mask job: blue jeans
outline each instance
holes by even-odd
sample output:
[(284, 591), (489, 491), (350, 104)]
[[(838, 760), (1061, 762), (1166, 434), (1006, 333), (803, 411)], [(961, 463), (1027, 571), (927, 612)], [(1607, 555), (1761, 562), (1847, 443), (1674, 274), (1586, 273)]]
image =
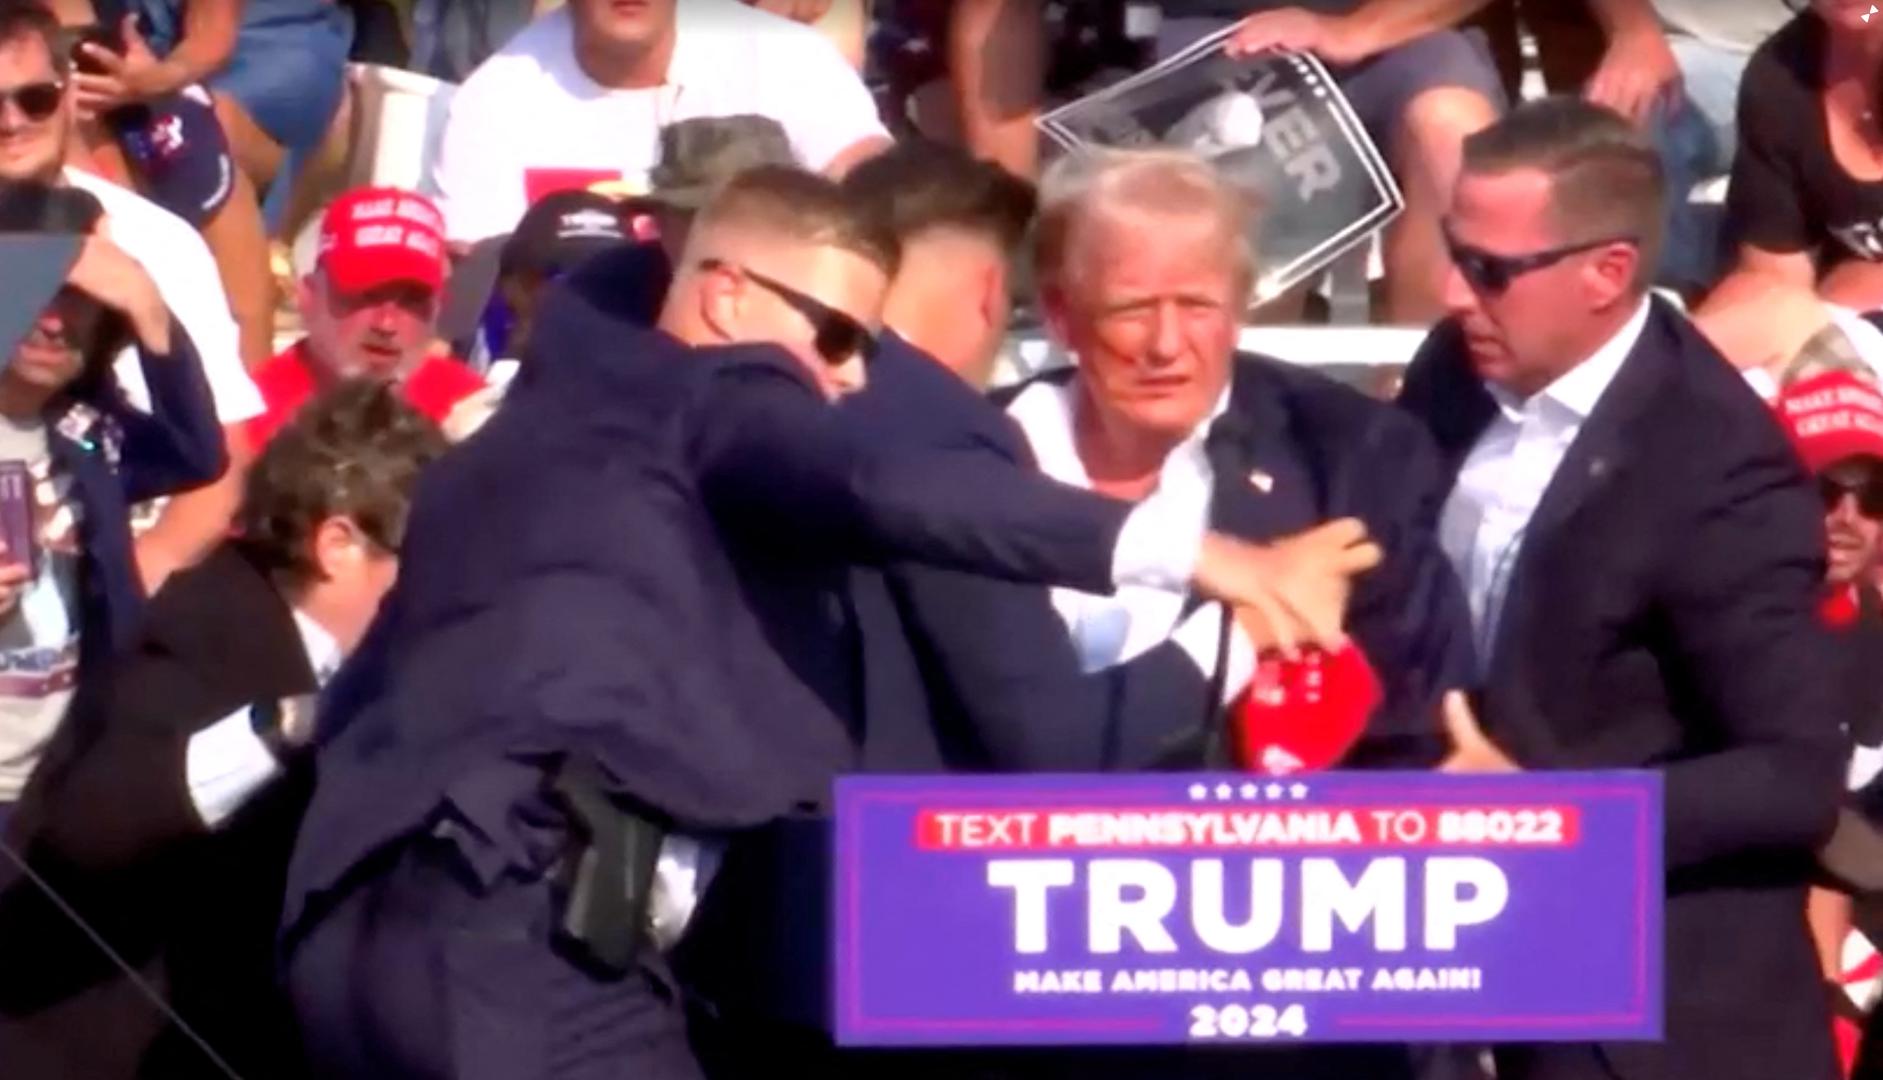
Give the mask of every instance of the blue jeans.
[[(352, 12), (329, 0), (248, 0), (235, 49), (228, 63), (205, 82), (209, 89), (237, 101), (263, 131), (288, 152), (280, 177), (265, 194), (263, 212), (271, 230), (280, 224), (293, 178), (303, 158), (318, 148), (342, 100), (353, 33)], [(176, 0), (137, 0), (151, 48), (161, 57), (174, 48), (182, 33), (181, 4)]]
[[(246, 3), (235, 51), (226, 65), (207, 80), (209, 88), (237, 100), (271, 138), (290, 151), (311, 149), (320, 143), (341, 100), (353, 29), (351, 13), (331, 0), (250, 0)], [(180, 3), (175, 0), (139, 0), (152, 51), (162, 56), (174, 48), (182, 34)]]
[(1676, 34), (1669, 40), (1683, 75), (1684, 97), (1659, 115), (1651, 128), (1666, 171), (1668, 208), (1666, 241), (1657, 277), (1662, 283), (1693, 290), (1703, 290), (1715, 283), (1729, 261), (1722, 247), (1723, 207), (1693, 204), (1688, 195), (1697, 183), (1729, 173), (1736, 143), (1735, 120), (1738, 86), (1750, 55)]

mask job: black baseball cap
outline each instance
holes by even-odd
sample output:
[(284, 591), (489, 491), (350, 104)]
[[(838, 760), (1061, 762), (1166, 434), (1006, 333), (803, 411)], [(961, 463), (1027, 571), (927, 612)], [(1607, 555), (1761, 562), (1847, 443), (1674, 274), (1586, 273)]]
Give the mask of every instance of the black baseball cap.
[(630, 241), (623, 203), (605, 195), (583, 189), (549, 193), (531, 206), (510, 233), (489, 237), (474, 244), (453, 266), (447, 284), (437, 330), (460, 356), (472, 350), (478, 326), (500, 279), (529, 270), (547, 278), (572, 270), (593, 256)]
[(621, 204), (608, 196), (585, 190), (570, 190), (548, 194), (527, 210), (501, 248), (498, 271), (503, 278), (519, 272), (532, 272), (548, 277), (568, 271), (591, 257), (628, 241), (630, 237), (624, 226)]

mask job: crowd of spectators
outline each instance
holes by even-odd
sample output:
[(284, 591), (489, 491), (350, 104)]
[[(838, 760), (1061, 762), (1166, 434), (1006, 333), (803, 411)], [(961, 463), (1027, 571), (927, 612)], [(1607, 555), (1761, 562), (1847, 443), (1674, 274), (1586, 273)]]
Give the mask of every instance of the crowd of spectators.
[[(1868, 1046), (1883, 828), (1883, 17), (1851, 0), (0, 0), (0, 1067), (9, 1077), (855, 1075), (1535, 1078), (1883, 1076), (1883, 1046)], [(832, 778), (847, 771), (1095, 771), (1167, 768), (1662, 768), (1668, 775), (1668, 1039), (1652, 1048), (1324, 1048), (1259, 1054), (851, 1055), (824, 1033), (820, 874)], [(1250, 325), (1328, 322), (1315, 281), (1254, 306), (1261, 201), (1186, 150), (1051, 151), (1039, 115), (1218, 32), (1227, 56), (1317, 55), (1396, 179), (1405, 207), (1377, 236), (1369, 321), (1427, 335), (1362, 391), (1239, 347)], [(357, 63), (428, 74), (450, 98), (415, 187), (359, 183)], [(1339, 735), (1282, 730), (1260, 713), (1301, 651), (1365, 669), (1374, 704)], [(584, 927), (564, 909), (570, 845), (640, 851), (645, 909), (602, 902)], [(1019, 323), (1037, 323), (1071, 364), (1002, 388)], [(279, 268), (303, 231), (312, 252), (284, 290)]]

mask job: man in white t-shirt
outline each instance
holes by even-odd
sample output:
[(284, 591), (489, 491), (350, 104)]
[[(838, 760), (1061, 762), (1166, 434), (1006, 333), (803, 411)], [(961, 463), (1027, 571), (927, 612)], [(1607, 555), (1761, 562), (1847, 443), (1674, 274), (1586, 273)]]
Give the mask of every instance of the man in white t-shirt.
[[(230, 467), (220, 481), (170, 499), (138, 540), (137, 559), (145, 588), (153, 592), (170, 573), (197, 560), (224, 537), (240, 496), (241, 480), (250, 455), (242, 429), (246, 421), (264, 411), (261, 396), (241, 363), (238, 332), (214, 260), (201, 236), (185, 222), (135, 193), (95, 176), (64, 166), (74, 138), (76, 120), (70, 64), (56, 19), (36, 9), (14, 7), (0, 26), (0, 97), (13, 93), (12, 101), (0, 101), (0, 181), (74, 186), (90, 192), (105, 209), (105, 231), (117, 246), (146, 268), (164, 301), (188, 333), (198, 353), (225, 430)], [(135, 359), (127, 354), (118, 361), (119, 378), (133, 404), (148, 406)], [(52, 87), (53, 94), (34, 93), (36, 87)]]
[(566, 7), (537, 19), (474, 72), (452, 100), (441, 152), (429, 178), (446, 215), (448, 239), (459, 246), (511, 231), (531, 203), (548, 192), (615, 180), (642, 187), (658, 158), (661, 127), (691, 117), (757, 114), (773, 118), (784, 128), (801, 165), (835, 175), (888, 144), (889, 139), (863, 81), (830, 43), (810, 28), (731, 0), (649, 0), (637, 9), (623, 10), (605, 0), (570, 0)]

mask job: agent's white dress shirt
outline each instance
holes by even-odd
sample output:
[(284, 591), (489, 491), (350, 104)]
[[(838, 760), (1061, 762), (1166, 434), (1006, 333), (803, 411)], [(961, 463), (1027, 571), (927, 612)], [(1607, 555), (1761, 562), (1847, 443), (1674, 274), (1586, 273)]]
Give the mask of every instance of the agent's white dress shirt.
[(1440, 518), (1440, 543), (1467, 591), (1480, 664), (1488, 663), (1505, 597), (1527, 528), (1567, 452), (1636, 345), (1646, 325), (1651, 305), (1645, 297), (1629, 320), (1590, 357), (1529, 398), (1521, 400), (1503, 388), (1486, 383), (1499, 409), (1467, 456)]

